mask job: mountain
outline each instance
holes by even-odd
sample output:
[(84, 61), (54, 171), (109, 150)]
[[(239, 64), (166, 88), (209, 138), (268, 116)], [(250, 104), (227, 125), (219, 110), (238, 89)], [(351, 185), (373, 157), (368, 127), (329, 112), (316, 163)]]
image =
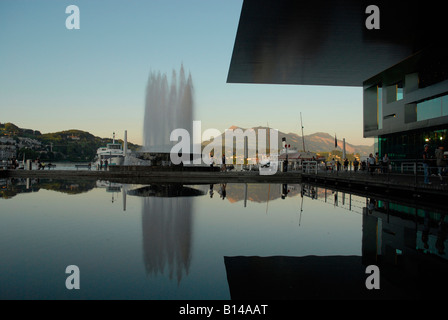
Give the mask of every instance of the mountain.
[[(286, 133), (279, 131), (278, 134), (278, 147), (282, 149), (282, 138), (286, 138), (286, 143), (291, 146), (291, 147), (302, 151), (305, 143), (305, 150), (318, 153), (323, 152), (330, 152), (335, 150), (342, 151), (343, 145), (343, 141), (338, 138), (337, 143), (338, 149), (335, 148), (335, 138), (328, 133), (320, 132), (314, 133), (309, 135), (305, 135), (302, 141), (302, 137), (295, 133)], [(346, 154), (360, 154), (360, 156), (366, 156), (374, 151), (373, 143), (371, 146), (350, 144), (346, 139)], [(268, 132), (269, 127), (259, 126), (252, 128), (248, 130), (253, 130), (258, 136), (258, 130), (264, 129)], [(247, 129), (233, 125), (228, 129), (233, 130), (241, 129), (245, 133)], [(254, 148), (256, 147), (255, 143), (248, 141), (249, 148)], [(225, 132), (221, 135), (223, 147), (225, 143)], [(207, 142), (203, 142), (203, 146), (209, 143)]]

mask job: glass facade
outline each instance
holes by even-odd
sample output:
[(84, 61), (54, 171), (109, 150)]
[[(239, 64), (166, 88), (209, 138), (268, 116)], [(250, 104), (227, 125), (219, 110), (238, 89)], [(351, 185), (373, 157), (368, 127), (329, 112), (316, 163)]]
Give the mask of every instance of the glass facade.
[(379, 136), (377, 142), (378, 146), (377, 149), (381, 157), (382, 156), (387, 153), (390, 159), (421, 159), (421, 155), (425, 144), (429, 145), (430, 152), (434, 153), (435, 149), (440, 146), (444, 146), (445, 150), (448, 150), (448, 125), (435, 128), (428, 128)]
[(403, 82), (400, 82), (395, 85), (396, 90), (395, 95), (396, 101), (404, 99), (403, 98), (403, 92), (404, 94), (403, 87)]
[(444, 95), (439, 97), (427, 100), (417, 103), (416, 114), (417, 112), (417, 121), (425, 120), (439, 117), (448, 115), (448, 95)]
[(383, 120), (382, 105), (382, 89), (381, 84), (377, 86), (377, 119), (378, 129), (382, 129), (383, 128), (382, 124)]

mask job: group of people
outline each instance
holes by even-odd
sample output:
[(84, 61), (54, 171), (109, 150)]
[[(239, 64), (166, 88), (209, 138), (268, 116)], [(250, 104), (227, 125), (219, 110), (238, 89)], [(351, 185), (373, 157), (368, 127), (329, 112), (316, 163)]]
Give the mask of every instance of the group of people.
[[(387, 153), (381, 159), (377, 152), (375, 156), (371, 153), (367, 159), (362, 161), (356, 158), (352, 161), (353, 172), (363, 171), (367, 171), (373, 174), (375, 172), (381, 173), (385, 173), (389, 172), (390, 160)], [(343, 160), (342, 165), (340, 161), (333, 158), (331, 162), (326, 165), (327, 170), (333, 170), (340, 171), (342, 166), (344, 171), (348, 171), (350, 162), (347, 158)]]
[(101, 160), (97, 163), (97, 170), (102, 170), (104, 168), (106, 171), (108, 167), (108, 161), (107, 159), (103, 160), (105, 161)]
[(16, 169), (19, 167), (19, 163), (17, 159), (15, 158), (9, 158), (6, 163), (7, 164), (7, 168)]
[[(222, 157), (221, 165), (220, 170), (221, 172), (225, 172), (227, 171), (226, 160), (225, 154), (223, 154)], [(212, 154), (209, 155), (210, 161), (210, 168), (213, 168), (214, 164), (214, 159)]]
[(424, 149), (422, 153), (423, 164), (424, 176), (424, 184), (432, 184), (429, 180), (431, 173), (431, 168), (433, 168), (435, 163), (437, 170), (437, 174), (440, 178), (441, 184), (445, 184), (443, 180), (443, 176), (447, 173), (448, 170), (447, 165), (447, 161), (446, 157), (444, 153), (444, 146), (439, 146), (434, 152), (434, 156), (430, 153), (428, 144), (424, 144)]
[(367, 166), (368, 170), (372, 175), (374, 172), (383, 173), (387, 173), (389, 172), (390, 160), (387, 153), (386, 152), (382, 158), (379, 157), (379, 153), (377, 152), (376, 152), (374, 157), (372, 153), (370, 153), (368, 158), (367, 161)]
[[(227, 183), (221, 183), (220, 186), (220, 188), (218, 192), (220, 196), (220, 197), (223, 201), (226, 197), (226, 189)], [(213, 198), (214, 192), (214, 184), (210, 184), (209, 193), (210, 198)]]

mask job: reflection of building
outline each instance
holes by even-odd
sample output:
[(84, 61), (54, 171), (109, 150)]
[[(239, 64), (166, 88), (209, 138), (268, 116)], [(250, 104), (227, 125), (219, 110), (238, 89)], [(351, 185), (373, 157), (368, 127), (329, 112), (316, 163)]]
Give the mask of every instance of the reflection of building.
[[(283, 256), (267, 257), (243, 256), (224, 258), (230, 292), (232, 299), (397, 299), (409, 298), (426, 299), (443, 299), (445, 295), (441, 289), (448, 285), (448, 262), (446, 233), (447, 221), (445, 214), (407, 207), (393, 203), (370, 200), (364, 209), (362, 224), (362, 256), (319, 256), (287, 257)], [(367, 278), (366, 269), (370, 265), (376, 265), (379, 269), (380, 290), (367, 290), (365, 283)]]
[(417, 252), (430, 253), (448, 261), (447, 221), (445, 213), (431, 212), (427, 210), (413, 208), (388, 202), (377, 201), (374, 206), (365, 208), (364, 221), (364, 239), (365, 251), (362, 255), (371, 262), (381, 259), (390, 263), (396, 263), (401, 256), (415, 255)]

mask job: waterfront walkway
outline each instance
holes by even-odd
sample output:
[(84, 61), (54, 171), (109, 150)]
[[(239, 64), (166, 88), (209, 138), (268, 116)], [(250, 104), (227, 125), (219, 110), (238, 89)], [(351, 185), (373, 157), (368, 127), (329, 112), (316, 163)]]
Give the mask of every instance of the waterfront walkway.
[[(275, 183), (288, 184), (305, 182), (306, 183), (313, 183), (335, 188), (344, 188), (350, 190), (361, 190), (369, 192), (403, 195), (407, 197), (432, 197), (437, 201), (447, 201), (448, 191), (448, 186), (442, 184), (438, 176), (432, 176), (430, 185), (423, 184), (423, 175), (419, 174), (384, 173), (375, 173), (346, 171), (319, 171), (312, 173), (303, 173), (299, 171), (279, 172), (273, 175), (261, 175), (256, 171), (238, 171), (220, 172), (216, 170), (212, 171), (207, 168), (197, 171), (192, 171), (188, 168), (181, 170), (126, 170), (115, 168), (107, 171), (87, 170), (4, 170), (0, 171), (0, 178), (29, 178), (52, 179), (88, 179), (105, 180), (113, 182), (140, 184), (165, 183), (200, 184), (225, 183)], [(446, 183), (448, 177), (444, 177)]]
[(448, 177), (444, 177), (442, 182), (438, 176), (430, 176), (431, 184), (423, 184), (423, 174), (387, 173), (380, 173), (376, 172), (371, 174), (366, 171), (341, 171), (337, 172), (319, 171), (316, 173), (303, 173), (301, 177), (301, 182), (317, 183), (324, 186), (333, 187), (342, 187), (354, 190), (359, 190), (378, 193), (394, 194), (409, 197), (409, 198), (416, 197), (431, 197), (438, 200), (448, 201), (444, 198), (448, 195), (448, 185), (444, 184), (448, 181)]
[(300, 172), (283, 173), (279, 172), (274, 175), (259, 175), (259, 173), (254, 171), (248, 171), (244, 172), (240, 171), (221, 172), (217, 171), (169, 171), (161, 170), (115, 171), (75, 170), (6, 170), (0, 173), (0, 177), (7, 178), (29, 178), (52, 179), (88, 179), (105, 180), (114, 182), (140, 184), (163, 183), (205, 184), (218, 183), (299, 183), (301, 176)]

